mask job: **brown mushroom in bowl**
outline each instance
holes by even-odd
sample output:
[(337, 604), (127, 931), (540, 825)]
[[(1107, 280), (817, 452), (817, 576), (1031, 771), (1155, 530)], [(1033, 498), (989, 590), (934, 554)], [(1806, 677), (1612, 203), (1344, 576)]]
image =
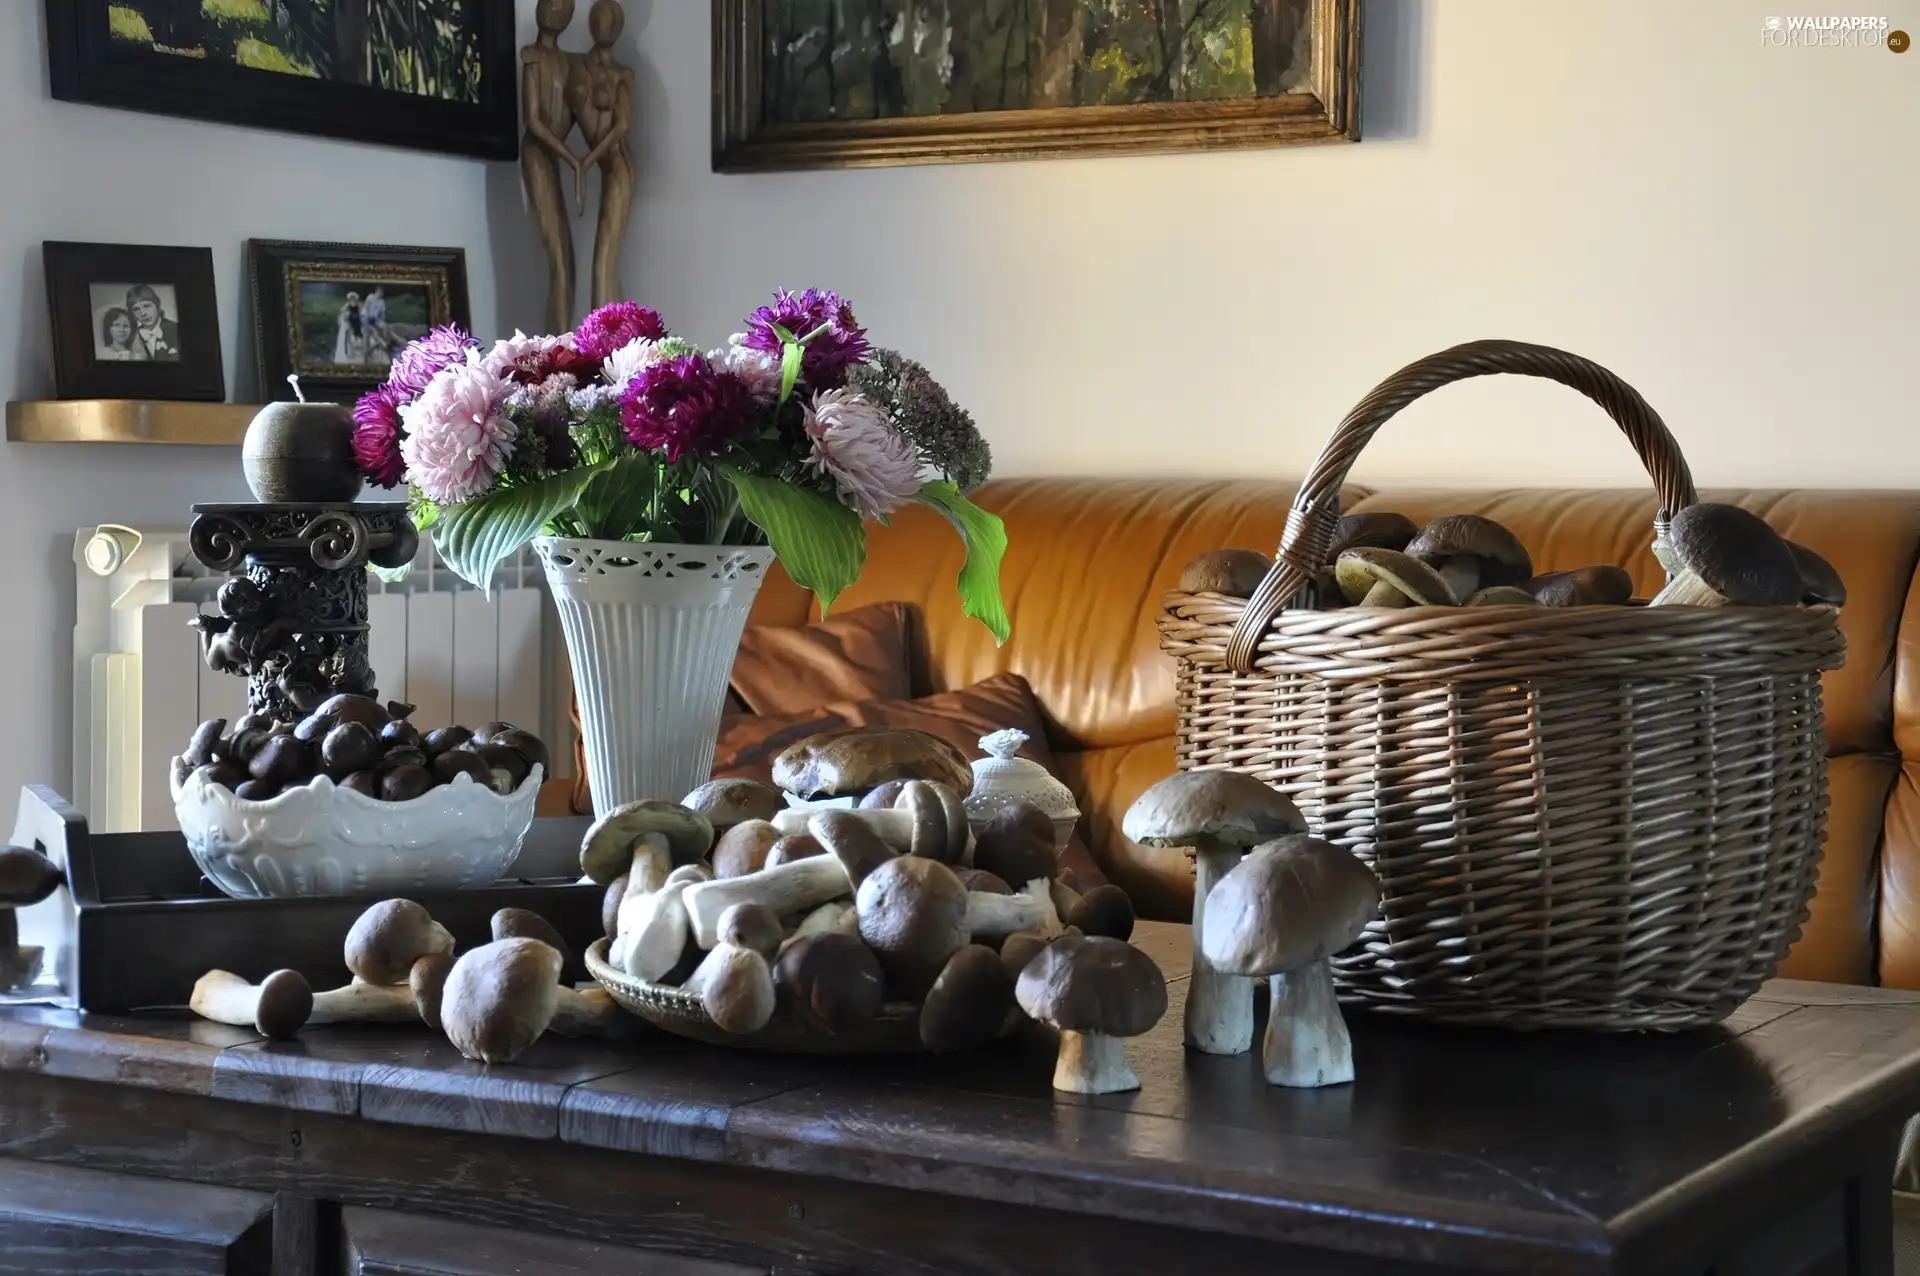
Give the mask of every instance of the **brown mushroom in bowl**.
[(1388, 511), (1365, 511), (1344, 515), (1337, 521), (1332, 541), (1326, 552), (1327, 559), (1337, 558), (1340, 553), (1353, 548), (1376, 548), (1403, 551), (1419, 532), (1418, 526), (1404, 514)]
[(768, 822), (787, 805), (782, 794), (771, 786), (747, 778), (723, 778), (710, 781), (694, 789), (682, 800), (681, 805), (705, 817), (718, 838), (739, 824), (751, 821)]

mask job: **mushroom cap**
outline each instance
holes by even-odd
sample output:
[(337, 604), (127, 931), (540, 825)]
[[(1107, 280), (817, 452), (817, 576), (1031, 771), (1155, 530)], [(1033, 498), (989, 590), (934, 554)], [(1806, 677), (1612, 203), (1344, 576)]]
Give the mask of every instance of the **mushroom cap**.
[(954, 871), (937, 861), (911, 856), (898, 856), (876, 867), (861, 883), (855, 897), (860, 937), (874, 951), (891, 985), (903, 996), (917, 1000), (926, 993), (953, 953), (968, 943), (971, 935), (966, 921), (967, 893)]
[(723, 945), (711, 951), (701, 965), (713, 962), (716, 967), (711, 978), (706, 979), (701, 990), (702, 1005), (714, 1024), (729, 1034), (742, 1035), (760, 1031), (770, 1019), (776, 1006), (776, 994), (769, 962), (754, 949), (736, 945)]
[(0, 850), (0, 908), (23, 908), (42, 902), (61, 886), (64, 880), (64, 874), (46, 855), (35, 849), (4, 845)]
[(936, 978), (921, 1007), (919, 1030), (922, 1042), (935, 1053), (949, 1053), (980, 1047), (998, 1038), (1014, 1005), (1015, 979), (992, 948), (971, 943), (954, 953)]
[(490, 929), (493, 940), (520, 937), (537, 939), (548, 944), (561, 953), (564, 965), (570, 958), (570, 948), (557, 929), (547, 919), (527, 909), (509, 906), (496, 911), (490, 919)]
[(1144, 952), (1120, 940), (1105, 937), (1071, 936), (1054, 940), (1024, 966), (1015, 985), (1018, 1004), (1029, 1016), (1062, 1031), (1097, 1033), (1120, 1037), (1138, 1036), (1150, 1030), (1167, 1011), (1167, 989), (1163, 973)]
[(864, 727), (814, 735), (789, 746), (774, 759), (771, 777), (780, 788), (805, 798), (862, 794), (888, 781), (899, 779), (941, 780), (963, 796), (971, 791), (974, 776), (964, 756), (954, 745), (929, 733), (909, 728)]
[(1327, 556), (1333, 559), (1346, 550), (1356, 548), (1380, 548), (1403, 551), (1418, 533), (1418, 526), (1404, 514), (1388, 511), (1349, 513), (1338, 520)]
[(780, 837), (770, 847), (762, 867), (776, 867), (781, 864), (825, 854), (827, 849), (810, 833), (803, 832)]
[(1130, 939), (1136, 919), (1136, 912), (1127, 893), (1119, 886), (1104, 882), (1081, 894), (1071, 907), (1060, 914), (1063, 925), (1074, 926), (1089, 936), (1104, 936), (1124, 941)]
[(1213, 769), (1177, 772), (1152, 785), (1135, 800), (1123, 820), (1123, 833), (1132, 841), (1149, 846), (1249, 848), (1287, 834), (1305, 832), (1308, 825), (1296, 806), (1281, 792), (1242, 772)]
[(552, 1020), (558, 1004), (561, 955), (550, 946), (532, 938), (513, 938), (482, 945), (459, 957), (446, 977), (439, 1012), (448, 1040), (466, 1057), (489, 1063), (508, 1063), (540, 1037)]
[(1429, 563), (1436, 563), (1450, 558), (1469, 557), (1480, 561), (1479, 585), (1484, 586), (1520, 583), (1533, 575), (1531, 558), (1525, 546), (1504, 526), (1484, 516), (1463, 514), (1443, 517), (1427, 524), (1405, 548), (1405, 553)]
[(272, 972), (260, 984), (256, 1005), (255, 1028), (268, 1039), (284, 1040), (293, 1038), (312, 1015), (313, 993), (307, 980), (295, 970), (283, 969)]
[(717, 923), (718, 942), (750, 949), (771, 961), (785, 936), (785, 930), (775, 912), (763, 903), (745, 902), (732, 905), (722, 912)]
[(446, 981), (456, 961), (450, 954), (430, 954), (415, 962), (409, 973), (408, 984), (423, 1023), (435, 1032), (443, 1031), (441, 1012)]
[(1021, 886), (1037, 877), (1051, 880), (1058, 871), (1058, 853), (1054, 843), (1055, 832), (1051, 818), (1038, 808), (1026, 803), (1017, 803), (992, 811), (976, 833), (973, 867), (993, 874), (1012, 886)]
[(1017, 979), (1024, 968), (1045, 948), (1052, 942), (1053, 937), (1044, 936), (1034, 932), (1018, 932), (1002, 940), (999, 954), (1004, 968), (1010, 977)]
[[(968, 825), (965, 810), (952, 790), (936, 781), (911, 780), (904, 783), (895, 803), (895, 808), (907, 812), (912, 821), (909, 853), (951, 864), (958, 862), (965, 848)], [(958, 816), (958, 829), (953, 823)]]
[(831, 931), (805, 935), (788, 946), (775, 961), (773, 976), (779, 999), (805, 1022), (830, 1034), (847, 1033), (875, 1020), (884, 1006), (885, 984), (882, 969), (873, 952), (855, 935)]
[(1203, 908), (1202, 951), (1207, 960), (1222, 973), (1262, 977), (1296, 970), (1329, 957), (1351, 945), (1380, 910), (1381, 886), (1371, 869), (1346, 850), (1311, 836), (1292, 835), (1258, 846), (1216, 883)]
[(1847, 596), (1844, 581), (1829, 561), (1814, 551), (1791, 540), (1785, 542), (1794, 558), (1802, 579), (1802, 601), (1837, 607), (1845, 605)]
[(628, 873), (623, 873), (608, 884), (602, 900), (601, 916), (604, 932), (610, 939), (618, 936), (618, 914), (620, 905), (624, 899), (629, 879)]
[(634, 843), (648, 833), (657, 833), (667, 838), (674, 864), (691, 863), (704, 857), (713, 842), (713, 828), (705, 817), (679, 804), (657, 799), (647, 799), (618, 806), (594, 822), (583, 838), (580, 859), (582, 871), (597, 884), (605, 885), (631, 866)]
[(1350, 604), (1359, 604), (1375, 584), (1388, 583), (1415, 605), (1453, 605), (1457, 601), (1441, 576), (1428, 564), (1403, 552), (1377, 548), (1358, 548), (1344, 551), (1335, 562), (1334, 572), (1340, 591)]
[(683, 799), (681, 805), (707, 818), (716, 835), (746, 821), (769, 821), (787, 805), (780, 791), (758, 781), (745, 778), (724, 778), (710, 781), (696, 788)]
[(424, 907), (408, 899), (393, 899), (376, 903), (364, 911), (350, 929), (343, 945), (345, 963), (353, 974), (368, 983), (383, 986), (395, 986), (406, 982), (415, 960), (432, 953), (450, 953), (454, 946), (452, 935), (435, 922)]
[(896, 852), (859, 816), (847, 810), (830, 808), (817, 811), (808, 818), (807, 832), (818, 844), (841, 861), (853, 885), (858, 888), (873, 871), (897, 857)]
[(1244, 599), (1252, 595), (1271, 568), (1271, 560), (1257, 551), (1241, 548), (1211, 550), (1201, 554), (1186, 564), (1179, 576), (1176, 587), (1180, 592), (1193, 593), (1211, 592)]
[(857, 804), (857, 809), (892, 809), (910, 780), (890, 780), (870, 790), (860, 798)]
[(769, 852), (782, 836), (774, 825), (763, 819), (751, 818), (735, 823), (720, 834), (713, 848), (711, 861), (716, 877), (724, 878), (741, 876), (764, 868)]
[(1677, 559), (1706, 585), (1733, 604), (1756, 606), (1797, 605), (1804, 587), (1798, 563), (1788, 545), (1762, 518), (1736, 506), (1703, 502), (1686, 507), (1673, 517), (1668, 534)]
[(1495, 585), (1477, 590), (1465, 600), (1465, 605), (1474, 606), (1538, 606), (1541, 602), (1523, 588), (1509, 585)]
[(1009, 895), (1014, 893), (1010, 885), (998, 875), (990, 871), (977, 868), (957, 868), (955, 872), (970, 893)]
[(1632, 598), (1633, 579), (1623, 568), (1609, 564), (1599, 564), (1566, 571), (1541, 574), (1526, 581), (1522, 587), (1544, 606), (1558, 607), (1624, 604)]

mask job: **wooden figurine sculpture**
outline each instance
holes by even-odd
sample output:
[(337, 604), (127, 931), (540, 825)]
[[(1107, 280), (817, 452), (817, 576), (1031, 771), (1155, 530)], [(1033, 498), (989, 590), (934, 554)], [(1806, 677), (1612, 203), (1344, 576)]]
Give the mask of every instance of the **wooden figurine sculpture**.
[(566, 99), (590, 149), (576, 168), (576, 202), (583, 214), (586, 168), (598, 164), (602, 178), (592, 271), (590, 304), (595, 308), (623, 298), (618, 278), (619, 260), (634, 197), (635, 173), (628, 137), (632, 122), (633, 72), (613, 58), (612, 47), (624, 26), (624, 13), (618, 0), (595, 0), (588, 18), (594, 47), (570, 65)]

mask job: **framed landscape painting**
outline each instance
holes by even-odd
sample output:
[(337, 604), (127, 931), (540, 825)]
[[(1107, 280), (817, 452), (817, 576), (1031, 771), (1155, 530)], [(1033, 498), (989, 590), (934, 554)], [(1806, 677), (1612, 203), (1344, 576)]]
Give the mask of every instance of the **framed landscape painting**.
[(714, 0), (714, 166), (717, 171), (867, 166), (1332, 142), (1359, 139), (1359, 0)]
[(517, 152), (517, 78), (512, 0), (46, 0), (51, 87), (57, 99), (494, 158), (512, 158)]

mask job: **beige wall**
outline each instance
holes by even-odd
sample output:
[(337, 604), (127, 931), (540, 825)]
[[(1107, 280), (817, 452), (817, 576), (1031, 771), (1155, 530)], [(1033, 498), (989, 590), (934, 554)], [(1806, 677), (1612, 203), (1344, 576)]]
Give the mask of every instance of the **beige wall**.
[[(1762, 48), (1760, 30), (1774, 0), (1374, 0), (1366, 5), (1366, 142), (1347, 147), (723, 178), (708, 170), (708, 6), (698, 0), (628, 0), (641, 60), (643, 198), (636, 212), (626, 285), (703, 338), (714, 341), (771, 285), (826, 282), (850, 294), (878, 338), (924, 358), (974, 410), (1007, 473), (1298, 475), (1343, 413), (1378, 379), (1410, 359), (1465, 339), (1498, 334), (1564, 346), (1604, 362), (1643, 390), (1678, 434), (1703, 485), (1920, 486), (1920, 51)], [(1506, 380), (1450, 389), (1405, 414), (1368, 451), (1359, 473), (1382, 482), (1620, 484), (1641, 481), (1633, 459), (1603, 418), (1567, 390)], [(1918, 0), (1882, 0), (1867, 7), (1920, 34)]]

